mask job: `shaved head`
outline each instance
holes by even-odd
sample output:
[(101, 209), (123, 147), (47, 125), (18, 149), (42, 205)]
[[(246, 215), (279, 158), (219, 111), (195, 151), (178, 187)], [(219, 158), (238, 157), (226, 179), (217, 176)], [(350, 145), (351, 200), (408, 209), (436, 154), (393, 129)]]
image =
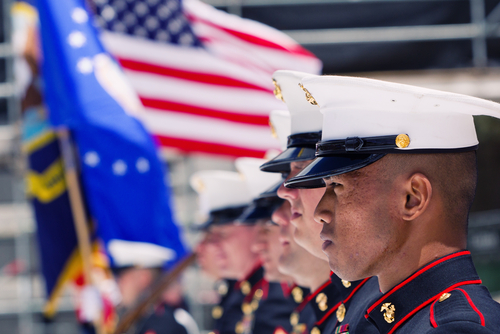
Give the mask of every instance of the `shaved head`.
[(422, 173), (429, 179), (437, 195), (442, 198), (446, 216), (451, 221), (464, 224), (456, 227), (467, 227), (468, 214), (474, 198), (477, 184), (477, 174), (476, 151), (470, 152), (427, 154), (389, 154), (383, 158), (384, 178), (391, 179), (398, 175), (404, 174), (409, 176), (415, 173)]

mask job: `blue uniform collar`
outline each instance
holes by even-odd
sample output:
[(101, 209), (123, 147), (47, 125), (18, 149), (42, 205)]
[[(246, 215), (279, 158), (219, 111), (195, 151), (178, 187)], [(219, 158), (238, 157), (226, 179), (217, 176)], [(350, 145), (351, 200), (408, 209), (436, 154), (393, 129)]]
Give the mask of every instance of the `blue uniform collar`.
[(399, 328), (410, 318), (421, 309), (440, 298), (443, 294), (454, 289), (459, 286), (470, 284), (482, 284), (478, 276), (474, 267), (469, 251), (463, 250), (443, 257), (428, 264), (417, 271), (402, 282), (387, 292), (370, 307), (368, 309), (365, 317), (375, 325), (381, 333), (393, 333)]

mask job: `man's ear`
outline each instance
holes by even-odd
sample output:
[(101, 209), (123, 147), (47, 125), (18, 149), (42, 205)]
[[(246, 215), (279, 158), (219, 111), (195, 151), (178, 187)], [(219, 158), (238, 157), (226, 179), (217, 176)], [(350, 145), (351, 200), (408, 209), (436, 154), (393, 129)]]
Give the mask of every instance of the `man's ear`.
[(411, 221), (416, 219), (418, 217), (425, 211), (429, 204), (432, 196), (432, 186), (428, 178), (424, 174), (420, 173), (415, 173), (406, 181), (405, 186), (405, 195), (406, 195), (404, 208), (403, 209), (403, 219), (407, 221)]

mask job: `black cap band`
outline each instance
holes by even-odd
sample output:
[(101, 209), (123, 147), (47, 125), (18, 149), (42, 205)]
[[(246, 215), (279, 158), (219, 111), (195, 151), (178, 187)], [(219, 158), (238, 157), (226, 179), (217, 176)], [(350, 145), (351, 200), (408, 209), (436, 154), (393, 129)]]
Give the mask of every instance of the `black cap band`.
[(339, 154), (354, 153), (380, 153), (397, 148), (396, 141), (397, 135), (391, 135), (389, 136), (365, 137), (366, 138), (354, 137), (349, 137), (345, 139), (339, 140), (324, 141), (316, 143), (316, 156), (321, 157)]
[(287, 148), (294, 147), (306, 147), (315, 148), (317, 143), (321, 140), (322, 133), (320, 130), (319, 132), (315, 132), (301, 133), (288, 136), (287, 144)]

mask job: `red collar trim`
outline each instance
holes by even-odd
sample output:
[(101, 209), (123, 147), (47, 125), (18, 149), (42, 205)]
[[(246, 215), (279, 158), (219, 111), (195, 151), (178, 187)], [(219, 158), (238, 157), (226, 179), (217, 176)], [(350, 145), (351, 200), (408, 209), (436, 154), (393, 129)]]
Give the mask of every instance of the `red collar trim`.
[(298, 312), (301, 312), (304, 307), (320, 292), (326, 287), (332, 283), (330, 282), (332, 281), (328, 280), (321, 286), (312, 293), (309, 293), (305, 299), (299, 304), (295, 310)]
[(240, 286), (242, 282), (247, 280), (257, 272), (262, 266), (262, 261), (258, 260), (247, 275), (242, 279), (238, 280), (235, 285), (235, 289), (237, 290), (240, 289)]
[(316, 325), (321, 325), (333, 312), (337, 310), (339, 306), (343, 303), (345, 304), (370, 278), (371, 277), (367, 278), (366, 278), (360, 283), (353, 290), (347, 298), (340, 302), (335, 305), (321, 320), (316, 323)]
[(342, 300), (335, 305), (318, 321), (316, 323), (317, 326), (321, 325), (332, 313), (338, 309), (338, 307), (342, 304)]
[[(438, 300), (440, 296), (444, 293), (448, 292), (455, 289), (460, 286), (474, 284), (482, 284), (481, 280), (474, 280), (470, 281), (466, 281), (457, 283), (446, 289), (437, 294), (420, 305), (409, 313), (394, 325), (391, 329), (387, 334), (393, 334), (399, 326), (400, 326), (408, 319), (420, 310), (428, 305), (434, 301)], [(368, 318), (367, 314), (364, 318)]]
[(294, 288), (298, 286), (298, 285), (294, 283), (291, 285), (289, 285), (286, 281), (282, 281), (284, 282), (281, 282), (281, 286), (283, 293), (284, 297), (287, 298), (290, 296), (291, 292)]
[(453, 258), (466, 255), (470, 255), (470, 251), (459, 251), (461, 252), (454, 253), (432, 262), (419, 270), (399, 284), (390, 290), (385, 294), (378, 300), (367, 310), (367, 314), (365, 314), (365, 318), (375, 307), (377, 307), (379, 303), (407, 284), (420, 275), (426, 271), (439, 264)]
[(343, 300), (344, 305), (361, 287), (372, 277), (367, 277), (369, 278), (366, 278), (355, 288), (353, 290), (347, 298)]

